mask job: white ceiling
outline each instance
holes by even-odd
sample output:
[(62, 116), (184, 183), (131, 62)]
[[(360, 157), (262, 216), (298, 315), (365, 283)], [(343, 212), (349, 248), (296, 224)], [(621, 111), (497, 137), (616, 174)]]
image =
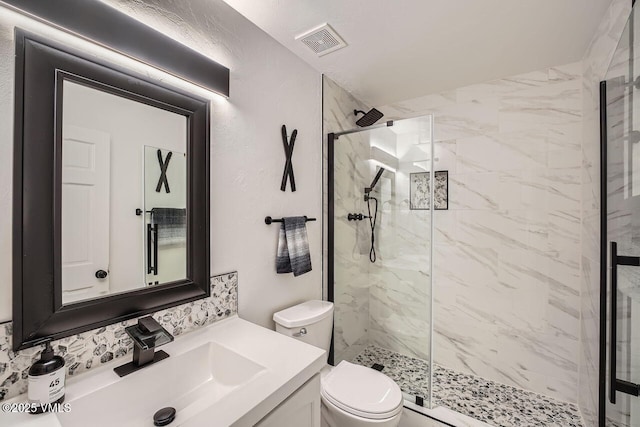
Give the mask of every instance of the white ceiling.
[[(605, 14), (612, 0), (224, 0), (230, 5), (312, 66), (370, 105), (378, 106), (476, 83), (576, 61), (581, 59), (601, 19)], [(347, 47), (319, 58), (295, 37), (327, 21), (347, 42)]]

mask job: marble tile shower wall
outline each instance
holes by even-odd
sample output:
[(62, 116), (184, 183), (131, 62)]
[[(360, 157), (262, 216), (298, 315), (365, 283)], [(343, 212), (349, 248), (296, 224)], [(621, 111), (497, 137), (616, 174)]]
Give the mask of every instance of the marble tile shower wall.
[[(577, 402), (580, 325), (580, 275), (582, 172), (581, 138), (582, 134), (582, 63), (572, 63), (380, 107), (387, 117), (405, 118), (431, 114), (435, 116), (435, 169), (449, 171), (449, 211), (435, 211), (434, 282), (435, 307), (434, 318), (435, 362), (449, 368), (540, 393), (569, 402)], [(402, 327), (406, 334), (414, 325), (406, 321)]]
[[(604, 79), (610, 65), (614, 67), (625, 62), (629, 55), (622, 50), (616, 51), (616, 47), (621, 39), (631, 8), (631, 3), (625, 0), (614, 0), (603, 18), (582, 60), (583, 86), (583, 97), (582, 180), (581, 275), (581, 322), (580, 326), (581, 348), (579, 359), (580, 382), (578, 401), (586, 427), (594, 427), (598, 425), (597, 414), (599, 390), (598, 384), (599, 358), (599, 299), (600, 285), (599, 280), (600, 258), (600, 194), (599, 87), (599, 82)], [(607, 416), (616, 421), (614, 425), (629, 426), (628, 399), (621, 399), (615, 408), (607, 406)], [(614, 52), (620, 56), (613, 58)]]
[[(114, 359), (132, 354), (133, 344), (124, 330), (127, 326), (135, 324), (138, 320), (132, 319), (58, 340), (52, 343), (55, 353), (63, 356), (66, 363), (67, 375), (74, 376), (88, 371)], [(238, 276), (236, 272), (211, 277), (211, 294), (209, 298), (199, 300), (154, 313), (153, 317), (173, 335), (177, 336), (233, 315), (237, 313), (237, 300)], [(27, 349), (16, 352), (12, 352), (12, 322), (0, 324), (0, 400), (11, 398), (27, 391), (27, 377), (30, 366), (39, 356), (41, 346)]]
[[(335, 362), (356, 356), (369, 342), (369, 306), (368, 251), (364, 252), (363, 245), (366, 237), (364, 228), (356, 223), (347, 221), (347, 213), (363, 212), (362, 189), (370, 183), (368, 165), (365, 160), (369, 158), (369, 145), (363, 141), (362, 136), (358, 134), (342, 138), (336, 146), (336, 158), (340, 160), (335, 163), (336, 188), (334, 200), (335, 218), (335, 282), (341, 285), (335, 287), (334, 302), (335, 306), (334, 323), (334, 337)], [(330, 79), (323, 75), (323, 134), (356, 128), (353, 109), (368, 110), (368, 107)], [(323, 174), (327, 176), (327, 148), (325, 140), (323, 153), (324, 169)], [(327, 215), (327, 179), (324, 183), (324, 215)], [(325, 226), (324, 253), (325, 260), (327, 256), (327, 231)], [(327, 295), (326, 282), (324, 295)]]

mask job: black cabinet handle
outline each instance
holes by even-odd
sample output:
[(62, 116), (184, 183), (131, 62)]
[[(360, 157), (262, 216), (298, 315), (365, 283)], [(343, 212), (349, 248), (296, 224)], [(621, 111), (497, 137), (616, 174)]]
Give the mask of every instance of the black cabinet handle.
[(108, 272), (104, 270), (99, 270), (95, 272), (95, 277), (99, 279), (104, 279), (108, 276)]

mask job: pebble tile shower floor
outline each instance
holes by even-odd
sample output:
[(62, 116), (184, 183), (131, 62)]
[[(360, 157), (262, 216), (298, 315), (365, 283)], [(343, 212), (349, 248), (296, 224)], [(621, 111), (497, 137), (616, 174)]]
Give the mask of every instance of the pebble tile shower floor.
[[(434, 406), (444, 406), (450, 409), (496, 427), (584, 427), (576, 405), (559, 401), (539, 394), (498, 383), (479, 377), (460, 373), (450, 369), (435, 365), (433, 394)], [(369, 346), (354, 358), (351, 362), (370, 367), (375, 363), (385, 366), (382, 372), (397, 382), (403, 391), (410, 394), (426, 397), (428, 393), (428, 382), (429, 364), (424, 360), (410, 357), (385, 349)]]

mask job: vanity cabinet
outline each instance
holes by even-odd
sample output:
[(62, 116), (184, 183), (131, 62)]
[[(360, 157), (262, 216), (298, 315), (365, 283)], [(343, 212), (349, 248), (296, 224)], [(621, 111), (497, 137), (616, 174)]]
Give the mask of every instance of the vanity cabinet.
[(308, 381), (260, 421), (256, 425), (256, 427), (320, 427), (321, 419), (321, 404), (320, 393), (321, 389), (320, 374), (317, 374)]

